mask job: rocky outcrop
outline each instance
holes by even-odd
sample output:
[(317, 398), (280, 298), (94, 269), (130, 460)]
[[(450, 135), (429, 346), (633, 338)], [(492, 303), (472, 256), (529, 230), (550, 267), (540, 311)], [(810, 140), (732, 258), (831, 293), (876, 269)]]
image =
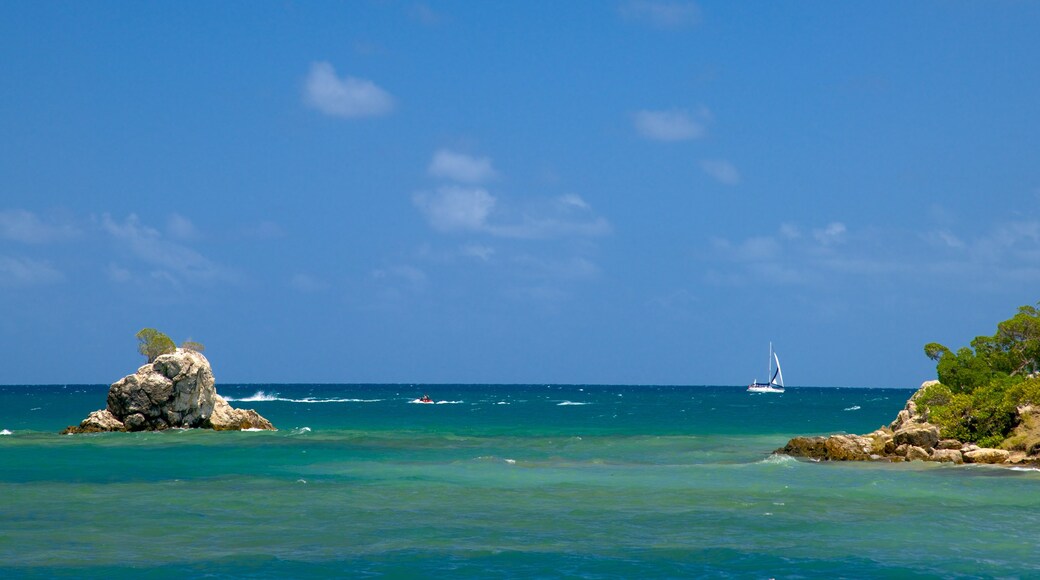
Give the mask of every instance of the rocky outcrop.
[(826, 437), (796, 437), (773, 453), (826, 461), (927, 461), (959, 464), (972, 463), (1008, 465), (1040, 462), (1040, 408), (1029, 406), (1018, 408), (1019, 424), (1004, 445), (1007, 449), (981, 448), (973, 443), (963, 443), (954, 439), (942, 439), (939, 427), (928, 422), (928, 418), (918, 411), (916, 401), (923, 389), (937, 382), (927, 380), (910, 399), (891, 424), (866, 435), (837, 434)]
[(129, 375), (112, 384), (108, 393), (106, 409), (93, 412), (77, 426), (69, 426), (62, 433), (89, 433), (107, 431), (127, 431), (160, 430), (171, 428), (210, 428), (218, 430), (263, 429), (274, 430), (273, 425), (253, 410), (234, 409), (215, 391), (215, 381), (209, 361), (200, 352), (178, 349), (173, 353), (160, 355), (154, 362), (141, 366), (135, 374)]
[(1010, 454), (1007, 450), (986, 448), (979, 448), (974, 450), (963, 453), (963, 458), (966, 463), (972, 463), (995, 464), (1003, 463), (1009, 459)]

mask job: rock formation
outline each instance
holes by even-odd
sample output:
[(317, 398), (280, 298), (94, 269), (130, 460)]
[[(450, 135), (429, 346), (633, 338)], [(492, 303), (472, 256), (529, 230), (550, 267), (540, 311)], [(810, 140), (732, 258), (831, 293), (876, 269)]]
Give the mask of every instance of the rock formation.
[(178, 349), (174, 353), (159, 355), (154, 362), (141, 366), (135, 374), (129, 375), (111, 385), (108, 395), (106, 408), (93, 412), (77, 426), (69, 426), (62, 433), (87, 433), (109, 431), (163, 430), (170, 428), (209, 428), (217, 430), (265, 429), (274, 430), (273, 425), (253, 410), (234, 409), (214, 389), (215, 380), (208, 360), (200, 352)]
[(891, 424), (866, 435), (854, 435), (840, 434), (827, 437), (795, 437), (775, 453), (818, 460), (853, 461), (927, 461), (955, 463), (1018, 464), (1026, 463), (1035, 464), (1040, 463), (1040, 408), (1025, 406), (1018, 409), (1019, 423), (1004, 445), (1009, 449), (980, 448), (976, 444), (941, 438), (940, 428), (928, 422), (928, 417), (919, 412), (916, 402), (922, 391), (937, 381), (926, 381), (910, 399)]

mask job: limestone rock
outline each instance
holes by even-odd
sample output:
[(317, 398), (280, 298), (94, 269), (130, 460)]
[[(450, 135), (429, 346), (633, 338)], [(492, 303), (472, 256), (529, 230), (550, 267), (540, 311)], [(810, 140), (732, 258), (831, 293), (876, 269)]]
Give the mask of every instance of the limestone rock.
[(862, 461), (869, 460), (873, 444), (873, 440), (868, 437), (853, 435), (835, 435), (826, 439), (825, 444), (825, 448), (827, 452), (827, 459), (836, 460), (843, 460)]
[(930, 456), (927, 450), (919, 446), (909, 445), (905, 456), (908, 461), (913, 461), (917, 460), (926, 461), (930, 459)]
[(216, 394), (213, 412), (209, 419), (208, 426), (215, 430), (233, 430), (256, 429), (275, 430), (274, 426), (266, 419), (261, 416), (254, 410), (234, 409), (222, 397)]
[(1010, 454), (1007, 450), (988, 448), (980, 448), (963, 454), (964, 462), (971, 463), (997, 464), (1005, 462), (1009, 458)]
[(825, 444), (826, 438), (817, 436), (818, 437), (794, 437), (782, 448), (778, 449), (773, 453), (780, 454), (784, 454), (796, 457), (803, 457), (815, 459), (824, 459), (828, 456)]
[(961, 453), (958, 449), (944, 449), (940, 448), (933, 451), (929, 460), (939, 462), (949, 462), (957, 464), (965, 462)]
[[(253, 428), (274, 430), (272, 424), (254, 411), (234, 409), (216, 393), (214, 378), (209, 361), (200, 353), (190, 350), (178, 349), (173, 353), (161, 355), (152, 363), (141, 366), (136, 373), (127, 376), (111, 385), (107, 398), (107, 408), (93, 413), (78, 426), (69, 427), (63, 432), (74, 433), (112, 431), (164, 430), (170, 428), (212, 428), (221, 430)], [(218, 404), (220, 408), (219, 416), (214, 419)]]
[(926, 423), (905, 425), (894, 433), (894, 441), (897, 446), (904, 443), (926, 449), (934, 448), (939, 443), (939, 430), (936, 426)]
[(91, 412), (78, 426), (71, 426), (65, 429), (61, 434), (78, 433), (90, 433), (114, 431), (122, 431), (126, 430), (124, 424), (120, 421), (106, 409)]
[(955, 439), (941, 439), (937, 444), (936, 448), (942, 450), (960, 450), (963, 446), (962, 442)]

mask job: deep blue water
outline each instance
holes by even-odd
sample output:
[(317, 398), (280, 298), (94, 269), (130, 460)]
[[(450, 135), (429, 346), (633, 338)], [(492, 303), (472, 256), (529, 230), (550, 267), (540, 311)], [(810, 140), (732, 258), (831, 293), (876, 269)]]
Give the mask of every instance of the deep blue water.
[[(217, 387), (236, 406), (257, 409), (280, 429), (276, 432), (180, 431), (61, 436), (56, 432), (104, 405), (107, 386), (0, 386), (0, 445), (0, 575), (10, 576), (419, 577), (435, 578), (906, 577), (1040, 576), (1040, 473), (976, 466), (802, 462), (769, 453), (797, 434), (870, 431), (891, 420), (913, 391), (884, 389), (789, 388), (785, 394), (750, 394), (736, 387), (497, 385), (227, 385)], [(439, 404), (413, 404), (425, 391)]]

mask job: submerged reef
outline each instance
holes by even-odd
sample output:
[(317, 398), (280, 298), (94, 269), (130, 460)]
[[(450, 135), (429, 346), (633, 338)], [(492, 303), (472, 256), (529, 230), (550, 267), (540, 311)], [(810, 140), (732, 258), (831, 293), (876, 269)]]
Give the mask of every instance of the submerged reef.
[(171, 428), (207, 428), (216, 430), (275, 429), (271, 423), (255, 411), (232, 408), (225, 399), (216, 393), (215, 381), (209, 361), (200, 352), (177, 348), (174, 352), (160, 355), (151, 362), (140, 367), (136, 373), (127, 376), (112, 384), (108, 394), (106, 408), (91, 413), (77, 426), (66, 427), (63, 434), (123, 431), (164, 430)]

